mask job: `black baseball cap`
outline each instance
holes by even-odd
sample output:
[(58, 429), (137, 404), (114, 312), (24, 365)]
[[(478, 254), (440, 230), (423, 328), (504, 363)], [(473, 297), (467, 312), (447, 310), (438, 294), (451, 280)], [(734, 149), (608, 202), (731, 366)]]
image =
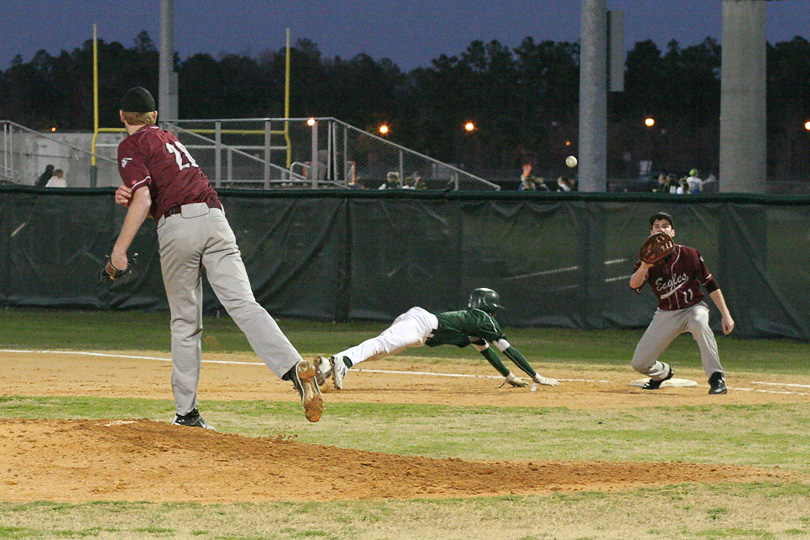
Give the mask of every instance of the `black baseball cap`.
[(126, 112), (145, 113), (155, 111), (156, 109), (154, 98), (148, 90), (142, 87), (135, 87), (128, 90), (124, 95), (122, 101), (121, 110)]
[(668, 221), (671, 227), (674, 227), (673, 219), (671, 215), (665, 212), (659, 212), (650, 217), (650, 226), (652, 226), (656, 220), (664, 220)]

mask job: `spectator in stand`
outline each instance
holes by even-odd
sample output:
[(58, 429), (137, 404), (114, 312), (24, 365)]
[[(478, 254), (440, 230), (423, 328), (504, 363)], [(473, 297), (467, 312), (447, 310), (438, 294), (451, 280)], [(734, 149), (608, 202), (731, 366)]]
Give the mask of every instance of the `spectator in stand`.
[(397, 189), (401, 187), (399, 176), (399, 172), (392, 172), (387, 173), (386, 182), (379, 187), (380, 190), (387, 189)]
[(679, 183), (677, 178), (675, 174), (667, 174), (667, 180), (668, 192), (672, 194), (676, 194)]
[(713, 174), (709, 174), (703, 182), (702, 181), (701, 192), (708, 191), (712, 191), (717, 192), (717, 178)]
[(698, 175), (698, 169), (692, 169), (689, 174), (686, 180), (688, 184), (688, 192), (693, 194), (700, 193), (703, 187), (703, 181)]
[(522, 173), (520, 177), (521, 182), (518, 188), (519, 191), (528, 191), (537, 189), (536, 178), (531, 176), (532, 166), (529, 164), (525, 164), (522, 169)]
[(402, 188), (405, 189), (410, 189), (415, 190), (416, 188), (416, 183), (414, 178), (410, 176), (409, 176), (404, 179)]
[(688, 194), (690, 193), (689, 188), (689, 186), (686, 178), (681, 178), (678, 183), (678, 187), (676, 189), (676, 194)]
[(576, 185), (575, 180), (567, 177), (559, 177), (557, 181), (558, 191), (569, 192), (576, 191)]
[(40, 187), (45, 187), (53, 175), (54, 169), (54, 165), (48, 164), (44, 172), (39, 176), (34, 185)]
[(658, 178), (658, 187), (653, 191), (661, 193), (669, 193), (669, 188), (667, 176), (663, 173), (661, 173)]
[(523, 172), (520, 178), (521, 182), (518, 188), (519, 191), (537, 190), (550, 191), (545, 181), (545, 178), (532, 176), (531, 175), (532, 166), (529, 164), (523, 165)]
[(63, 171), (60, 169), (54, 169), (52, 178), (48, 182), (46, 187), (67, 188), (66, 182)]

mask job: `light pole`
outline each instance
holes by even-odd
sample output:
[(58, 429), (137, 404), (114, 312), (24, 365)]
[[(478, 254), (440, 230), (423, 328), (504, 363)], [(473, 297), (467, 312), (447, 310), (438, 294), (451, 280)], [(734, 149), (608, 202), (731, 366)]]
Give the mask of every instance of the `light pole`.
[(307, 121), (307, 125), (311, 127), (311, 164), (310, 171), (311, 177), (310, 177), (312, 189), (317, 189), (318, 185), (319, 168), (318, 157), (318, 121), (314, 118), (309, 118)]
[(640, 173), (645, 174), (652, 171), (653, 158), (655, 147), (653, 139), (653, 129), (656, 123), (655, 119), (649, 115), (644, 120), (646, 139), (646, 153), (644, 162), (641, 164)]

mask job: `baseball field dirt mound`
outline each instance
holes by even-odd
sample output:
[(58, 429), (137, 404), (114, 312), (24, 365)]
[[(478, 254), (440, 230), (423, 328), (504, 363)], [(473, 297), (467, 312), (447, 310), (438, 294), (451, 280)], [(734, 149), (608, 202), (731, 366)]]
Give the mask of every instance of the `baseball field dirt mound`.
[(34, 501), (84, 502), (97, 500), (169, 502), (241, 502), (464, 497), (578, 491), (612, 491), (647, 485), (675, 484), (684, 482), (761, 481), (773, 476), (770, 472), (735, 466), (677, 463), (472, 461), (405, 456), (298, 443), (290, 438), (255, 438), (176, 426), (149, 420), (62, 420), (0, 419), (0, 500), (17, 502)]

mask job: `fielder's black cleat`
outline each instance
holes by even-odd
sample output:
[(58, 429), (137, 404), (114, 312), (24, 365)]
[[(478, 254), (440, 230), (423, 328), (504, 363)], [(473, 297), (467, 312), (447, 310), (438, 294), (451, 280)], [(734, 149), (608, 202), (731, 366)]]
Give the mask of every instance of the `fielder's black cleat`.
[(172, 424), (176, 425), (192, 427), (199, 427), (201, 428), (215, 431), (215, 428), (206, 422), (199, 412), (196, 406), (194, 409), (185, 415), (176, 415)]
[(663, 382), (672, 378), (674, 373), (670, 365), (668, 374), (664, 378), (660, 380), (655, 380), (651, 378), (647, 383), (645, 383), (642, 389), (649, 390), (658, 390)]
[(322, 415), (323, 409), (323, 403), (316, 376), (317, 367), (312, 362), (305, 360), (301, 360), (292, 368), (288, 372), (282, 379), (291, 381), (301, 397), (302, 406), (304, 410), (307, 420), (311, 422), (318, 422)]
[(727, 389), (724, 378), (724, 374), (721, 372), (714, 372), (709, 379), (710, 388), (708, 394), (712, 395), (719, 394), (727, 394)]

